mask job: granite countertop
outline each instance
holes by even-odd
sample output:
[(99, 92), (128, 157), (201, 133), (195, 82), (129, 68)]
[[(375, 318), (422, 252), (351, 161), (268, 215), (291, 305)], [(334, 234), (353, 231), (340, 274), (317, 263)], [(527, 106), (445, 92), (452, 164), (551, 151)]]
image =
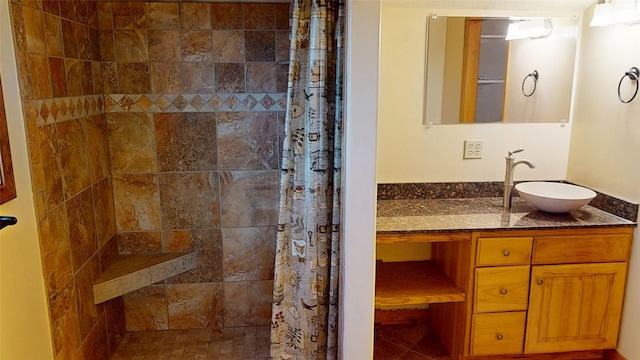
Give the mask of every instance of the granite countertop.
[(514, 197), (512, 201), (512, 207), (510, 211), (502, 210), (502, 197), (482, 197), (478, 198), (419, 199), (377, 200), (377, 233), (421, 233), (445, 231), (517, 230), (600, 227), (621, 226), (636, 226), (636, 223), (589, 205), (584, 206), (577, 210), (562, 214), (552, 214), (537, 210), (519, 197)]

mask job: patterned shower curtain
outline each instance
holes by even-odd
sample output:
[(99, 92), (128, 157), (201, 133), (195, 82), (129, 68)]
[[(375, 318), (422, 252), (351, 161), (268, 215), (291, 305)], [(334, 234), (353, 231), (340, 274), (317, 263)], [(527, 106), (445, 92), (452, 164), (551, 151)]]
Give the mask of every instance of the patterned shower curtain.
[(342, 110), (343, 6), (342, 0), (292, 0), (290, 28), (290, 57), (287, 108), (283, 149), (272, 313), (270, 355), (273, 360), (294, 360), (337, 359), (338, 327), (338, 307), (340, 192)]

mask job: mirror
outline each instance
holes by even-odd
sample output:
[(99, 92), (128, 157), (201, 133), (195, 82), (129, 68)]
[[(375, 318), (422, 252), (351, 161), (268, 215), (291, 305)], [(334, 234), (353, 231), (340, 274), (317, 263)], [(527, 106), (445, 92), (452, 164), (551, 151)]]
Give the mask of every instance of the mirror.
[[(536, 123), (567, 122), (569, 118), (578, 30), (578, 19), (562, 18), (507, 18), (435, 17), (427, 19), (427, 41), (424, 124), (492, 123)], [(507, 32), (512, 39), (507, 40)]]

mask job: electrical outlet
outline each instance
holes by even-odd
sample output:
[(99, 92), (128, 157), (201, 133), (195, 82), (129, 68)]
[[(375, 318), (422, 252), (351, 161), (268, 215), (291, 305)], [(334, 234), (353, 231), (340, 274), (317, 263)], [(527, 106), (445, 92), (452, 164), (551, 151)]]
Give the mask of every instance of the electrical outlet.
[(463, 159), (481, 159), (483, 154), (483, 140), (465, 140), (464, 145), (464, 152)]

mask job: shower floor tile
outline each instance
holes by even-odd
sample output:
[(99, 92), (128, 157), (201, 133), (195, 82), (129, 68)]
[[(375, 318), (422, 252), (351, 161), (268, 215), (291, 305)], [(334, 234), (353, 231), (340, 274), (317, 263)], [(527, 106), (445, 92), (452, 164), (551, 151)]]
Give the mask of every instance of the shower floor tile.
[(269, 358), (269, 339), (270, 329), (268, 325), (258, 327), (245, 327), (227, 328), (222, 331), (207, 329), (171, 330), (161, 331), (127, 332), (111, 360), (161, 360), (165, 359), (182, 360), (265, 360)]

